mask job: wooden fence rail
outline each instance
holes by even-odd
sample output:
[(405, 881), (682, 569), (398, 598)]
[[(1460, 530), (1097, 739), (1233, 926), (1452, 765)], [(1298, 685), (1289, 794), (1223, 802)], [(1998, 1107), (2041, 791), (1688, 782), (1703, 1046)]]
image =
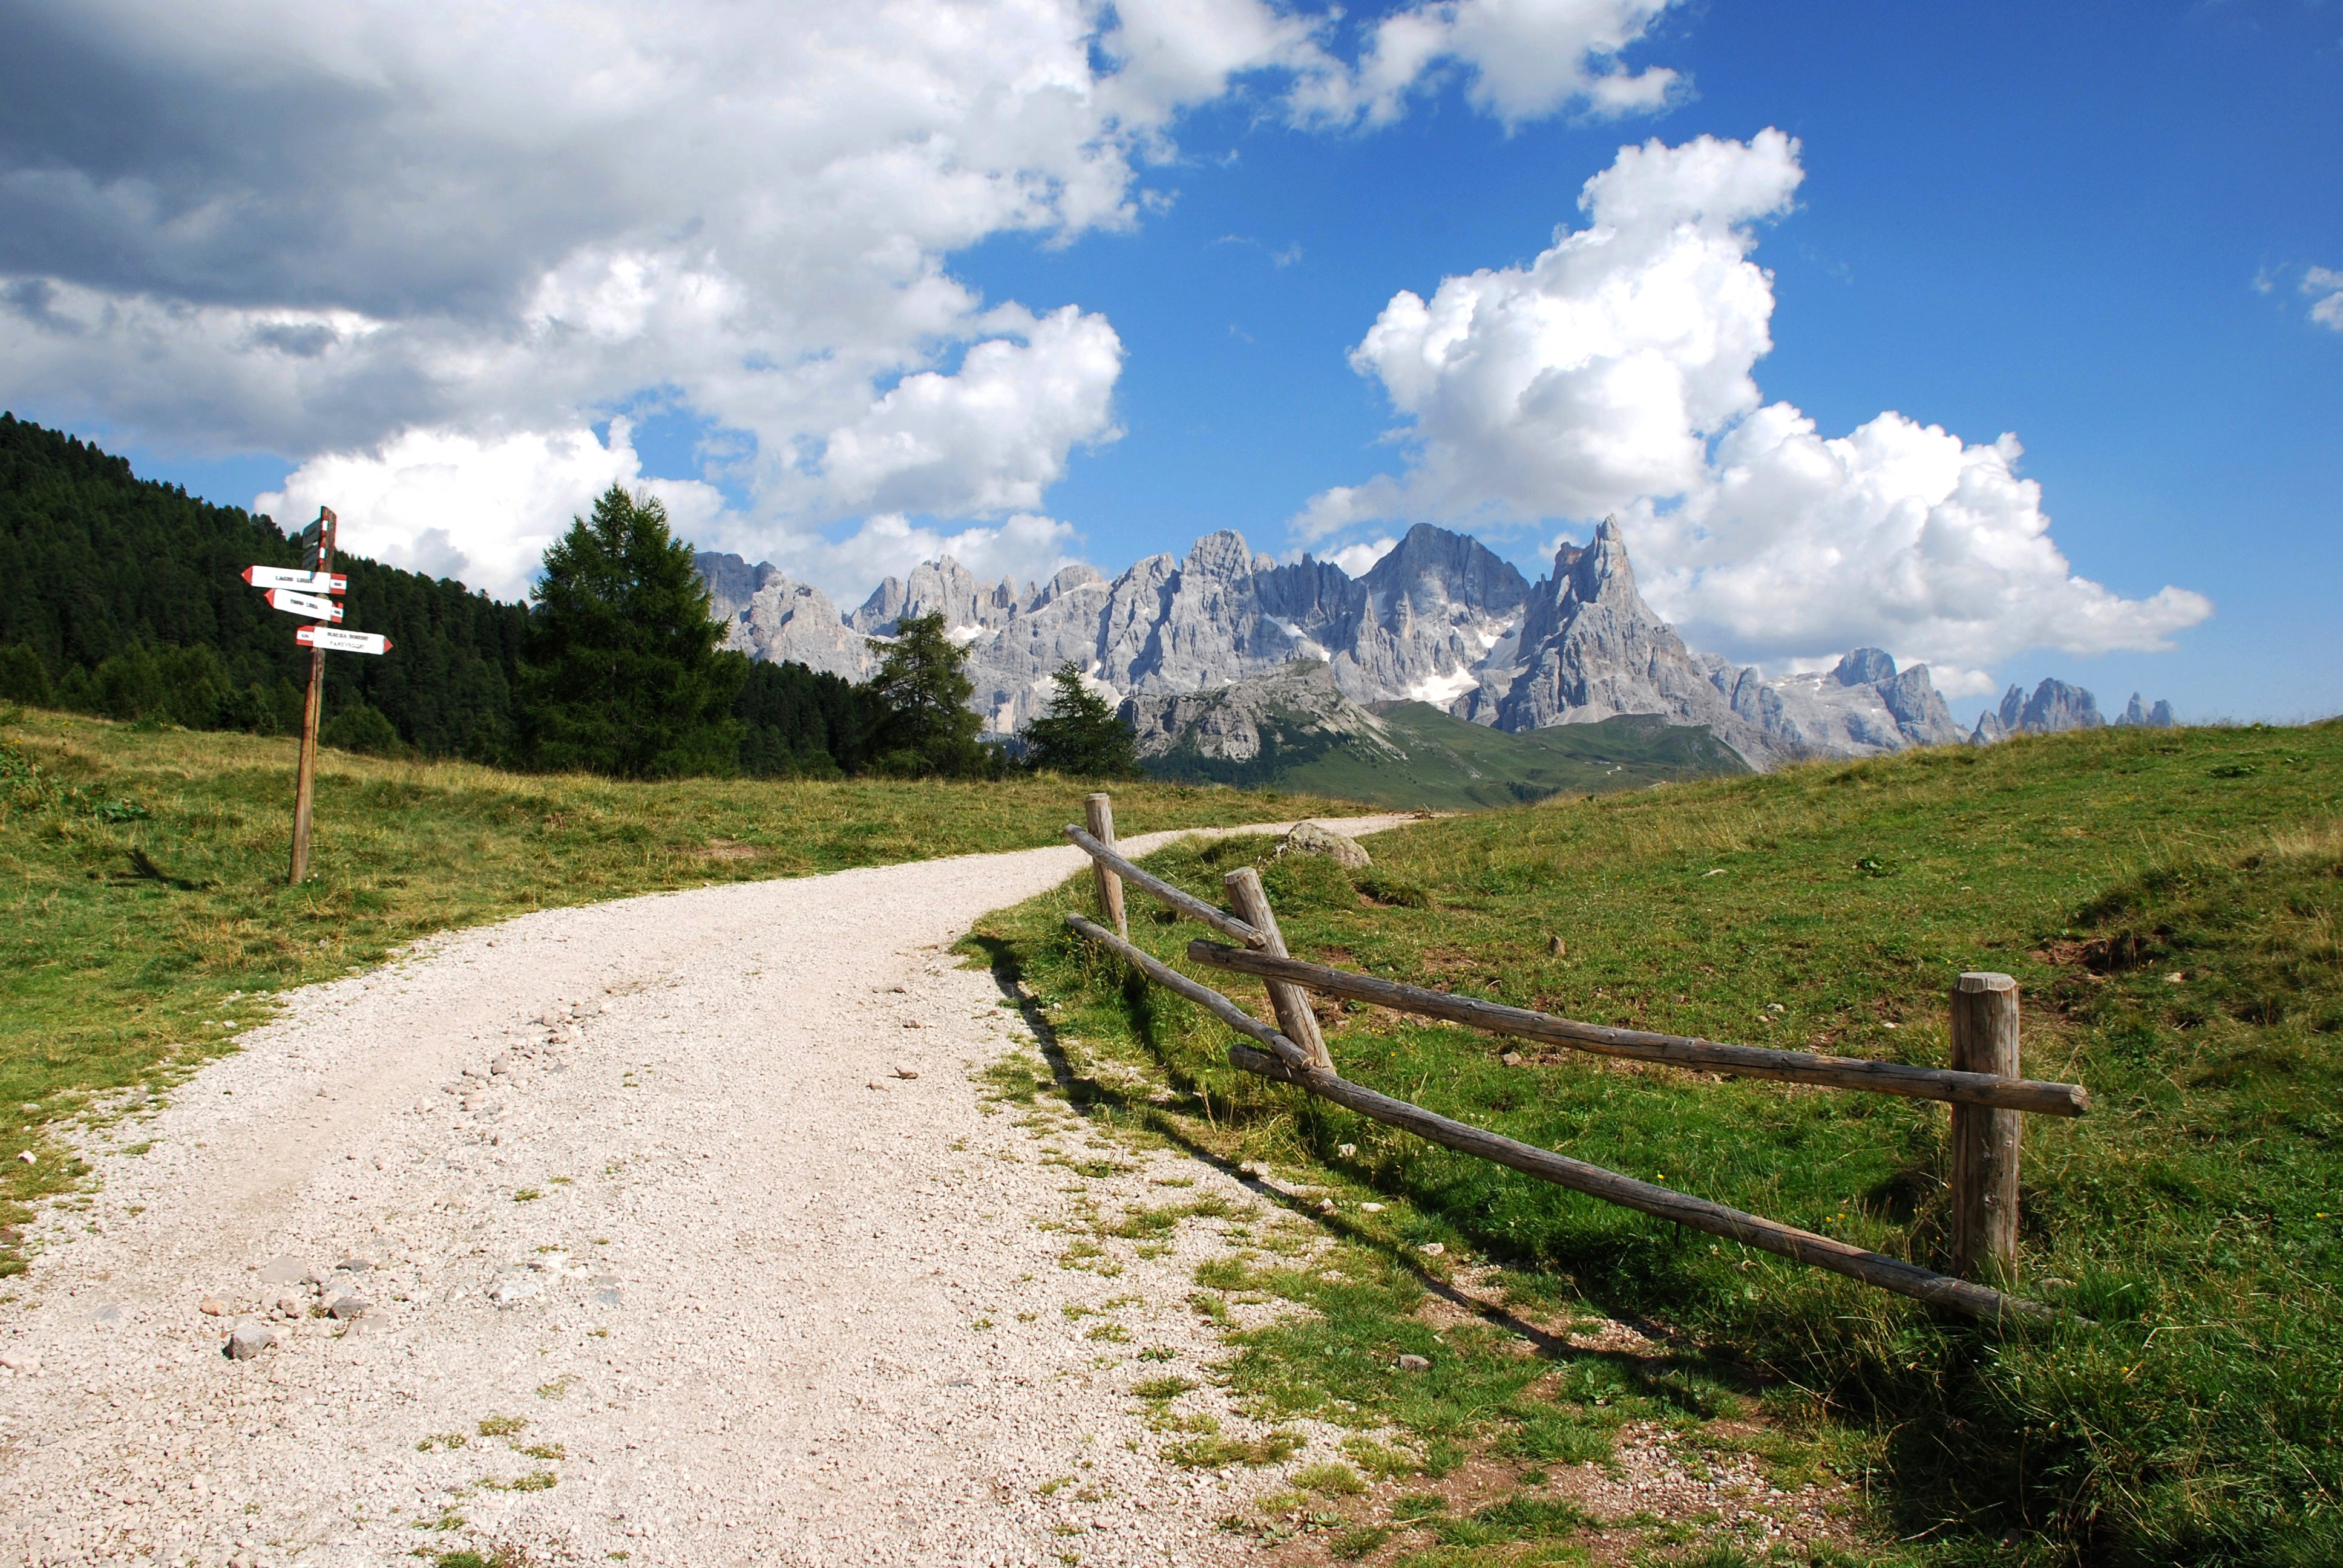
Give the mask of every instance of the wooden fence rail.
[[(1111, 848), (1111, 816), (1093, 796), (1091, 819), (1104, 835), (1068, 824), (1065, 835), (1090, 855), (1100, 875), (1101, 906), (1120, 923), (1122, 882), (1246, 944), (1190, 943), (1191, 961), (1255, 976), (1267, 983), (1281, 1023), (1306, 1020), (1306, 1043), (1254, 1018), (1232, 998), (1171, 968), (1117, 933), (1073, 914), (1069, 926), (1266, 1049), (1232, 1046), (1231, 1065), (1301, 1089), (1438, 1144), (1627, 1207), (1940, 1306), (1997, 1322), (2048, 1319), (2053, 1310), (1980, 1283), (1974, 1275), (2015, 1280), (2018, 1112), (2078, 1117), (2089, 1109), (2082, 1086), (2018, 1079), (2016, 982), (2002, 975), (1964, 975), (1955, 994), (1955, 1068), (1945, 1070), (1743, 1046), (1591, 1024), (1308, 963), (1287, 956), (1257, 877), (1245, 868), (1224, 879), (1245, 919), (1226, 912), (1139, 869)], [(1956, 1267), (1972, 1278), (1955, 1278), (1830, 1238), (1669, 1190), (1454, 1121), (1341, 1078), (1300, 995), (1305, 989), (1603, 1054), (1725, 1072), (1952, 1102), (1952, 1228)]]
[(1926, 1069), (1888, 1062), (1788, 1051), (1596, 1025), (1311, 963), (1198, 940), (1191, 942), (1187, 954), (1192, 961), (1332, 995), (1590, 1052), (1713, 1071), (2067, 1117), (2087, 1113), (2090, 1097), (2081, 1085), (2018, 1079), (1985, 1071)]

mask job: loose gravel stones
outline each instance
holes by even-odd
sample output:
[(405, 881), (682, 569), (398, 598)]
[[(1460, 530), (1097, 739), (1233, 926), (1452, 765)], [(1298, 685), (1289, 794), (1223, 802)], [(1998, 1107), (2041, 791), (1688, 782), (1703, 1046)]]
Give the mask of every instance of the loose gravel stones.
[[(984, 912), (1055, 886), (1082, 867), (1078, 851), (1056, 848), (557, 910), (426, 941), (387, 970), (307, 990), (136, 1122), (90, 1132), (91, 1205), (37, 1222), (33, 1270), (0, 1313), (0, 1563), (134, 1561), (356, 1568), (427, 1556), (668, 1565), (1052, 1564), (1077, 1542), (1082, 1562), (1206, 1568), (1246, 1549), (1211, 1523), (1282, 1483), (1276, 1468), (1200, 1476), (1163, 1462), (1131, 1386), (1185, 1367), (1201, 1385), (1220, 1342), (1186, 1302), (1197, 1263), (1220, 1245), (1212, 1221), (1183, 1226), (1163, 1256), (1113, 1240), (1117, 1276), (1066, 1265), (1066, 1161), (1098, 1158), (1086, 1127), (1058, 1107), (1046, 1134), (1024, 1125), (1041, 1107), (990, 1115), (978, 1075), (1032, 1038), (986, 972), (961, 968), (950, 947)], [(1151, 1173), (1250, 1207), (1264, 1190), (1168, 1150), (1147, 1171), (1088, 1181), (1084, 1196), (1110, 1204), (1157, 1201)], [(1243, 1438), (1262, 1432), (1207, 1385), (1182, 1397)], [(239, 1312), (274, 1302), (274, 1322), (226, 1323), (186, 1310), (207, 1298)], [(1334, 1457), (1342, 1432), (1305, 1427), (1315, 1447), (1291, 1463)]]

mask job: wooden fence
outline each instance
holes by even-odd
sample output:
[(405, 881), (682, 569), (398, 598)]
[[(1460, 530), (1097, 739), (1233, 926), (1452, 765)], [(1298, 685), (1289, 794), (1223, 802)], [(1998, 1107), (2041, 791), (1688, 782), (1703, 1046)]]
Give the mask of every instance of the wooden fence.
[[(1952, 1066), (1943, 1070), (1745, 1046), (1592, 1024), (1295, 960), (1288, 954), (1256, 870), (1244, 867), (1224, 877), (1232, 913), (1148, 874), (1116, 851), (1110, 797), (1094, 793), (1086, 800), (1088, 829), (1068, 824), (1065, 835), (1092, 859), (1101, 910), (1115, 930), (1071, 914), (1068, 925), (1264, 1048), (1231, 1047), (1231, 1065), (1304, 1091), (1434, 1142), (1614, 1203), (1991, 1322), (2046, 1319), (2052, 1310), (1994, 1288), (2016, 1282), (2020, 1114), (2082, 1116), (2089, 1106), (2082, 1086), (2019, 1078), (2019, 1008), (2016, 981), (1999, 973), (1964, 973), (1951, 993)], [(1950, 1241), (1956, 1277), (1638, 1180), (1452, 1120), (1341, 1078), (1308, 1001), (1312, 991), (1589, 1052), (1715, 1072), (1946, 1101), (1950, 1107)], [(1128, 940), (1125, 884), (1237, 940), (1238, 947), (1198, 939), (1187, 949), (1190, 961), (1264, 980), (1277, 1026), (1261, 1022), (1230, 997), (1167, 966)]]

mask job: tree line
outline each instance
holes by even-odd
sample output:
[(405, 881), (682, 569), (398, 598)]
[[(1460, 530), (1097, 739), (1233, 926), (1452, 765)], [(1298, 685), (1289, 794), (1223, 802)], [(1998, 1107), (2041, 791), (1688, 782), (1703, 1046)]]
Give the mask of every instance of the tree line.
[[(727, 629), (710, 618), (709, 595), (658, 502), (614, 487), (549, 549), (530, 604), (503, 603), (456, 582), (343, 556), (349, 626), (390, 636), (389, 654), (327, 658), (324, 739), (350, 751), (460, 758), (505, 766), (649, 778), (685, 775), (996, 777), (1019, 765), (1098, 778), (1134, 774), (1129, 731), (1071, 665), (1056, 674), (1051, 708), (1009, 747), (981, 739), (964, 656), (937, 615), (906, 620), (892, 638), (872, 639), (881, 668), (859, 685), (797, 664), (756, 663), (721, 647)], [(0, 699), (204, 729), (278, 733), (298, 729), (308, 659), (286, 618), (239, 578), (246, 565), (298, 567), (299, 547), (269, 518), (193, 498), (181, 487), (137, 478), (123, 457), (0, 412)]]

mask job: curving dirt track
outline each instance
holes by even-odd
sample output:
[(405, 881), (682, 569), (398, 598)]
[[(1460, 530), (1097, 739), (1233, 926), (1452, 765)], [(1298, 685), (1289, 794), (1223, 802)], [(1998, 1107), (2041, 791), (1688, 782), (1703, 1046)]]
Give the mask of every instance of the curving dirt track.
[[(0, 1320), (0, 1562), (392, 1564), (463, 1549), (536, 1563), (1209, 1563), (1228, 1550), (1211, 1527), (1233, 1481), (1176, 1472), (1151, 1457), (1127, 1385), (1213, 1348), (1180, 1301), (1191, 1262), (1175, 1254), (1111, 1281), (1059, 1266), (1063, 1242), (1041, 1224), (1067, 1202), (1039, 1134), (986, 1109), (971, 1076), (1027, 1032), (988, 974), (959, 967), (948, 950), (980, 914), (1046, 890), (1081, 866), (1077, 850), (1053, 848), (663, 895), (540, 914), (429, 940), (388, 969), (290, 994), (286, 1014), (93, 1146), (97, 1196), (44, 1221), (38, 1258)], [(1226, 1172), (1160, 1152), (1125, 1178), (1137, 1190), (1165, 1172), (1244, 1196)], [(243, 1361), (221, 1352), (230, 1329), (263, 1326), (278, 1342)], [(347, 1322), (314, 1313), (347, 1296), (369, 1304)], [(1112, 1316), (1127, 1345), (1082, 1325)]]

